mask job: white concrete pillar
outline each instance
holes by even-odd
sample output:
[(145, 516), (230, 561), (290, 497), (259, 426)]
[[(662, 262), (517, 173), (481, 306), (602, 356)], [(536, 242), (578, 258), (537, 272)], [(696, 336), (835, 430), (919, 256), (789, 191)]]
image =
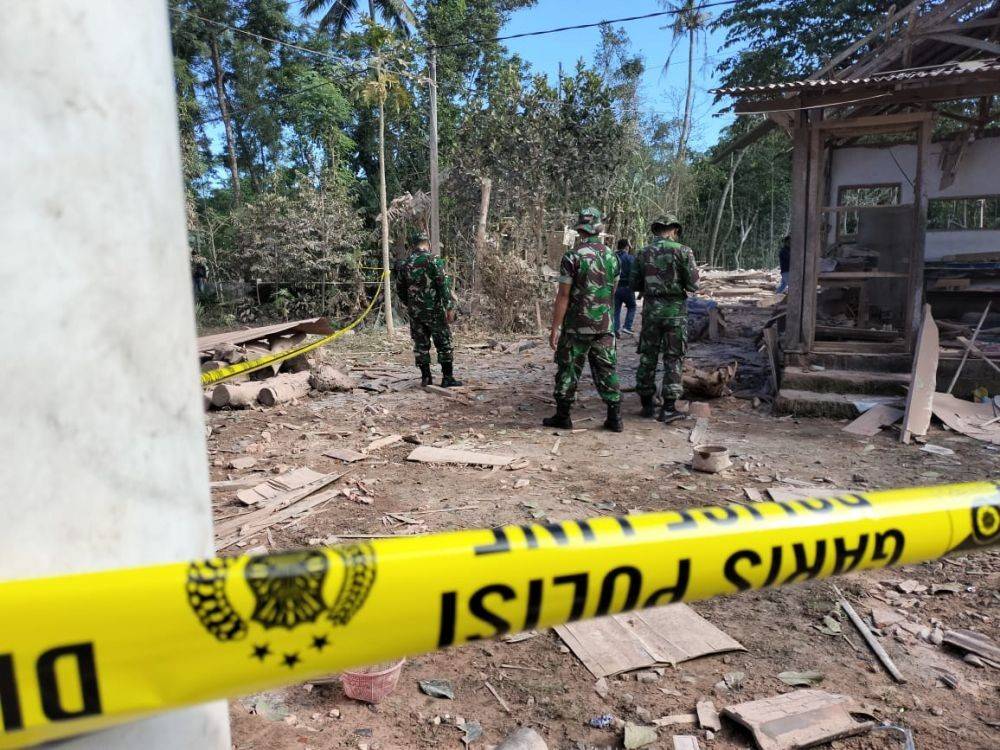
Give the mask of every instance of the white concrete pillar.
[[(164, 0), (0, 0), (0, 289), (0, 321), (4, 358), (0, 383), (0, 453), (3, 457), (0, 535), (0, 580), (179, 560), (212, 553), (210, 506), (194, 329), (167, 10)], [(224, 702), (163, 715), (66, 743), (72, 748), (219, 749), (230, 747)]]

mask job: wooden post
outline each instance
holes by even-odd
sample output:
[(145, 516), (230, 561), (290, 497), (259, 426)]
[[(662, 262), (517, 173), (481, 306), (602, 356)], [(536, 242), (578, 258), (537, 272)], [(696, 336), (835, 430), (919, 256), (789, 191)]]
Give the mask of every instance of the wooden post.
[[(823, 156), (825, 138), (817, 122), (813, 122), (810, 129), (809, 144), (809, 169), (806, 199), (807, 205), (806, 212), (807, 216), (803, 270), (802, 315), (801, 343), (803, 351), (811, 352), (815, 337), (817, 306), (817, 281), (819, 261), (823, 242), (822, 229), (824, 216), (822, 210), (823, 204), (821, 190), (825, 168)], [(822, 119), (822, 110), (814, 113), (815, 117)]]
[[(389, 225), (386, 189), (385, 164), (385, 104), (384, 99), (380, 98), (378, 115), (379, 119), (379, 193), (380, 201), (382, 262), (384, 271), (383, 280), (383, 288), (384, 310), (387, 331), (387, 335), (390, 339), (395, 336), (395, 332), (392, 305), (391, 276), (389, 242)], [(382, 75), (380, 65), (378, 75)]]
[(429, 62), (430, 76), (430, 113), (429, 117), (430, 141), (430, 195), (431, 199), (430, 216), (430, 233), (431, 251), (433, 255), (439, 256), (441, 251), (440, 244), (439, 186), (438, 143), (437, 98), (438, 97), (436, 71), (436, 51), (432, 48), (430, 54)]
[(926, 186), (926, 163), (933, 123), (930, 119), (921, 121), (917, 134), (917, 147), (915, 176), (913, 184), (914, 192), (914, 226), (908, 277), (905, 334), (908, 350), (913, 352), (918, 332), (923, 298), (923, 279), (928, 201)]
[(475, 237), (473, 268), (473, 300), (472, 304), (474, 310), (481, 287), (480, 265), (486, 249), (486, 237), (492, 181), (489, 177), (481, 177), (481, 202)]
[(807, 210), (807, 202), (806, 198), (808, 179), (809, 129), (806, 112), (801, 112), (798, 116), (798, 123), (793, 132), (793, 154), (791, 192), (792, 201), (790, 223), (790, 263), (785, 338), (785, 350), (793, 352), (801, 351), (803, 276), (805, 258)]

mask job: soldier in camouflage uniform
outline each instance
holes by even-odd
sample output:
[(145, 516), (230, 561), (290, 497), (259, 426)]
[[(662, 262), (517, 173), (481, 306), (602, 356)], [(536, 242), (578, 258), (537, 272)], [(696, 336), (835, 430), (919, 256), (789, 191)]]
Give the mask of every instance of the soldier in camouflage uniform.
[(431, 256), (429, 249), (429, 240), (426, 234), (417, 234), (414, 238), (411, 254), (396, 265), (396, 294), (407, 309), (416, 364), (421, 371), (422, 387), (433, 383), (430, 362), (430, 349), (432, 340), (437, 352), (438, 361), (442, 369), (442, 387), (450, 387), (462, 385), (453, 377), (453, 348), (449, 324), (454, 320), (454, 301), (442, 259)]
[(658, 361), (662, 353), (665, 369), (662, 392), (663, 401), (658, 420), (667, 423), (684, 417), (676, 411), (676, 401), (683, 393), (682, 377), (687, 341), (686, 297), (697, 290), (698, 272), (692, 249), (679, 242), (681, 226), (676, 216), (668, 214), (656, 218), (652, 224), (653, 241), (640, 252), (633, 267), (631, 287), (644, 300), (639, 345), (640, 361), (636, 377), (636, 390), (641, 400), (643, 417), (654, 416), (655, 377)]
[(554, 349), (557, 368), (555, 383), (556, 414), (542, 421), (545, 426), (572, 429), (570, 414), (584, 362), (588, 360), (597, 390), (607, 407), (606, 429), (620, 433), (623, 429), (620, 413), (620, 398), (615, 337), (612, 331), (612, 306), (620, 268), (618, 259), (613, 251), (599, 242), (598, 237), (601, 230), (600, 211), (590, 208), (580, 212), (576, 228), (580, 238), (579, 244), (563, 256), (560, 269), (559, 288), (555, 302), (549, 345)]

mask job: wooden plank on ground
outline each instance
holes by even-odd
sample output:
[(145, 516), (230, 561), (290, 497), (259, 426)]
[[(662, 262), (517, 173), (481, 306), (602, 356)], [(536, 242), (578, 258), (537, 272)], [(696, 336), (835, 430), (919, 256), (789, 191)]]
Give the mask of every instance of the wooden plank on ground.
[(265, 518), (300, 500), (321, 490), (341, 478), (345, 474), (326, 474), (323, 478), (300, 489), (284, 493), (268, 501), (255, 511), (228, 519), (215, 527), (215, 533), (217, 537), (224, 537), (236, 532), (243, 526)]
[(742, 645), (684, 604), (674, 604), (625, 614), (619, 614), (555, 627), (556, 632), (597, 679), (638, 669), (667, 665), (674, 666), (678, 663), (711, 654), (744, 649)]
[(407, 456), (407, 460), (425, 463), (446, 463), (491, 466), (507, 466), (515, 460), (516, 456), (485, 453), (474, 451), (445, 448), (437, 448), (430, 446), (419, 446)]
[(322, 455), (348, 463), (352, 463), (358, 461), (368, 458), (368, 454), (348, 448), (335, 448), (327, 451)]
[(883, 427), (891, 425), (898, 421), (903, 415), (903, 411), (884, 404), (877, 404), (866, 411), (842, 429), (851, 434), (870, 437), (877, 435)]
[(309, 495), (279, 510), (255, 519), (250, 519), (250, 515), (255, 517), (258, 513), (248, 514), (240, 519), (247, 519), (245, 523), (236, 530), (228, 533), (224, 536), (216, 536), (216, 549), (220, 550), (267, 529), (277, 523), (299, 516), (341, 494), (341, 490), (337, 489)]
[(921, 436), (926, 435), (931, 420), (933, 400), (936, 388), (936, 377), (939, 355), (939, 333), (933, 318), (930, 305), (925, 303), (917, 339), (901, 434), (901, 442), (908, 444), (914, 435)]
[(376, 439), (368, 444), (364, 450), (365, 453), (370, 453), (374, 451), (403, 441), (403, 436), (399, 434), (395, 434)]

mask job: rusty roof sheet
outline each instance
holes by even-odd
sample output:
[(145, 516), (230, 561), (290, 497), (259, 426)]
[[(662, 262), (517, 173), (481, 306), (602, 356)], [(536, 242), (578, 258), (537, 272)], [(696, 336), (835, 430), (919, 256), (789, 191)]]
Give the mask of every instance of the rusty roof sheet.
[(989, 75), (1000, 76), (1000, 59), (990, 59), (961, 62), (947, 63), (941, 65), (880, 73), (861, 78), (831, 79), (810, 79), (749, 86), (713, 89), (711, 93), (733, 96), (748, 96), (768, 94), (799, 93), (810, 91), (822, 91), (844, 89), (855, 87), (869, 87), (887, 84), (900, 84)]

